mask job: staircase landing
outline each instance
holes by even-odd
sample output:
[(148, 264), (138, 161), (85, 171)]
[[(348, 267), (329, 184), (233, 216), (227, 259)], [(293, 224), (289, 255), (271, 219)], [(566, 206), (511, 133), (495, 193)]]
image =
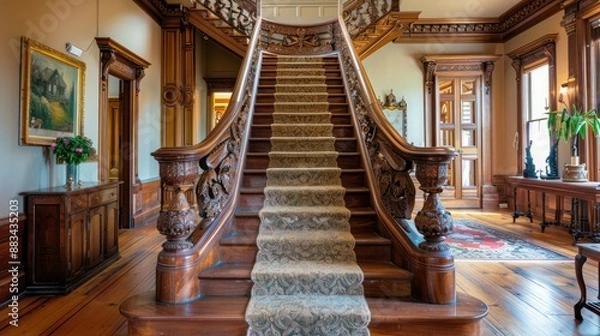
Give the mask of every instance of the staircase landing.
[[(183, 305), (162, 304), (155, 301), (153, 291), (145, 294), (127, 299), (121, 306), (121, 313), (128, 318), (130, 335), (187, 335), (201, 332), (203, 336), (241, 336), (246, 335), (247, 323), (243, 320), (249, 297), (239, 296), (214, 296), (205, 298)], [(427, 334), (439, 336), (480, 335), (480, 319), (487, 314), (488, 308), (483, 302), (465, 294), (458, 293), (456, 305), (436, 305), (417, 302), (410, 299), (366, 298), (371, 312), (371, 321), (369, 328), (371, 335), (422, 335)]]

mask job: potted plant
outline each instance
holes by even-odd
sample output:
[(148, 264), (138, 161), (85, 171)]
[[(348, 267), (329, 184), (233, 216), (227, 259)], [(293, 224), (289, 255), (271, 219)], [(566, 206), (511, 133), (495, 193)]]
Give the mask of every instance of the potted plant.
[(92, 140), (86, 137), (79, 135), (72, 137), (58, 137), (50, 146), (53, 150), (58, 162), (66, 163), (67, 167), (66, 168), (67, 182), (65, 187), (72, 187), (74, 183), (78, 182), (78, 165), (84, 162), (95, 154), (95, 149), (93, 146)]
[(588, 128), (596, 136), (600, 135), (600, 119), (595, 110), (593, 109), (586, 112), (578, 108), (574, 103), (571, 110), (565, 104), (562, 110), (548, 112), (548, 129), (551, 136), (555, 134), (557, 138), (566, 141), (571, 141), (571, 159), (570, 163), (566, 163), (562, 179), (565, 181), (587, 181), (587, 172), (585, 164), (579, 164), (578, 145), (579, 139), (585, 139), (588, 133)]

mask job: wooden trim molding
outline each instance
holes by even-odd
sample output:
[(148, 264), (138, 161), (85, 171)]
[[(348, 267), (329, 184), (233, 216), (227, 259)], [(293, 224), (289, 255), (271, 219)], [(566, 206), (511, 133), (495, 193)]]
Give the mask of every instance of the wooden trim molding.
[[(100, 51), (101, 70), (98, 130), (108, 130), (107, 117), (109, 100), (108, 93), (108, 78), (109, 74), (119, 78), (122, 83), (120, 95), (122, 104), (120, 114), (121, 118), (119, 132), (122, 145), (126, 144), (129, 155), (122, 155), (119, 167), (120, 171), (119, 180), (123, 181), (120, 190), (120, 222), (122, 228), (129, 228), (133, 225), (132, 218), (133, 213), (132, 202), (133, 194), (132, 187), (135, 182), (138, 166), (138, 148), (139, 98), (140, 84), (145, 75), (145, 71), (151, 64), (125, 47), (108, 37), (97, 37), (96, 41)], [(108, 141), (106, 132), (99, 132), (98, 143), (98, 165), (99, 181), (106, 182), (110, 180), (110, 168), (107, 146)]]
[[(517, 162), (523, 162), (523, 155), (524, 121), (523, 113), (522, 80), (523, 73), (533, 64), (537, 64), (541, 61), (547, 61), (549, 66), (550, 106), (550, 110), (556, 110), (556, 91), (557, 85), (556, 81), (555, 52), (555, 44), (559, 34), (547, 34), (508, 53), (507, 56), (512, 59), (512, 65), (516, 72), (517, 96), (516, 106), (517, 131), (519, 135), (517, 148), (522, 149), (517, 151)], [(522, 174), (523, 167), (520, 163), (518, 166), (517, 175)]]
[[(0, 307), (6, 307), (12, 300), (13, 295), (21, 296), (25, 293), (26, 285), (26, 239), (26, 216), (20, 213), (17, 217), (11, 217), (0, 218)], [(11, 236), (18, 236), (17, 246), (13, 246), (15, 241)], [(11, 247), (16, 248), (16, 259), (12, 254), (15, 250), (11, 251)], [(18, 229), (14, 232), (14, 223), (18, 225)], [(19, 261), (19, 264), (10, 264), (14, 261)], [(12, 271), (15, 266), (17, 271)]]
[(159, 215), (161, 204), (161, 196), (160, 179), (151, 179), (153, 180), (138, 181), (134, 187), (135, 192), (134, 195), (134, 206), (135, 212), (133, 218), (134, 225), (136, 228), (152, 222), (155, 222)]
[(545, 19), (559, 12), (562, 8), (563, 0), (528, 0), (519, 4), (498, 18), (486, 19), (457, 18), (439, 19), (420, 19), (415, 22), (393, 42), (422, 42), (434, 40), (441, 43), (445, 42), (452, 43), (460, 41), (465, 42), (498, 43), (507, 41)]

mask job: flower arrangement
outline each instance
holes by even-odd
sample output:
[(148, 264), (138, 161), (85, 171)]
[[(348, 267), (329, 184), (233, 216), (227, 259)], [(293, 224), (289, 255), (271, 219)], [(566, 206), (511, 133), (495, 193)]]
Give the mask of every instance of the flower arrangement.
[(92, 140), (86, 137), (79, 135), (72, 137), (59, 137), (50, 146), (52, 149), (58, 160), (68, 164), (73, 164), (77, 165), (86, 161), (89, 157), (94, 155), (95, 151)]

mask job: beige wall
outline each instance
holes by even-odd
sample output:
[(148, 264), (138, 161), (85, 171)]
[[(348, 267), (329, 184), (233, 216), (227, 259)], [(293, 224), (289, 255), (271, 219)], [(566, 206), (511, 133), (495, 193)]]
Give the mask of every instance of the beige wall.
[[(161, 31), (159, 26), (131, 1), (115, 0), (21, 0), (4, 2), (0, 27), (0, 40), (4, 47), (0, 48), (0, 71), (2, 75), (0, 95), (2, 121), (0, 125), (0, 157), (4, 162), (0, 167), (0, 204), (8, 204), (8, 200), (18, 197), (18, 192), (60, 184), (64, 179), (64, 165), (57, 165), (50, 151), (41, 146), (19, 146), (19, 116), (20, 112), (19, 79), (20, 60), (19, 55), (19, 40), (21, 36), (26, 36), (64, 53), (65, 43), (70, 42), (84, 50), (80, 60), (86, 63), (84, 105), (84, 133), (96, 143), (98, 137), (99, 51), (94, 40), (96, 36), (110, 37), (151, 63), (142, 82), (139, 100), (140, 117), (139, 132), (139, 176), (142, 180), (158, 177), (158, 165), (149, 154), (160, 146), (160, 63)], [(81, 167), (81, 179), (88, 181), (97, 181), (97, 163), (83, 163)], [(8, 216), (8, 206), (0, 207), (0, 217)]]
[(337, 17), (339, 5), (337, 0), (262, 0), (261, 5), (261, 12), (264, 17), (272, 21), (281, 22), (292, 24), (309, 24), (331, 20)]

